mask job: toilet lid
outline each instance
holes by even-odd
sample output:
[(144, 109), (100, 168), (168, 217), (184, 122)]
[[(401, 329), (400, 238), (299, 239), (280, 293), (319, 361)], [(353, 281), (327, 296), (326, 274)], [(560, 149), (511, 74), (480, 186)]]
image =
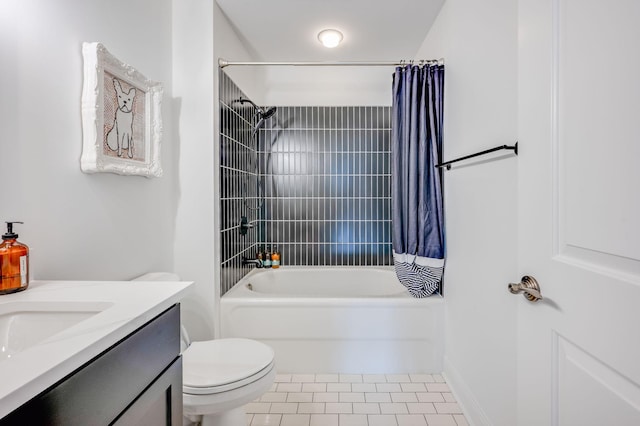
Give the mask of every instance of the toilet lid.
[(274, 355), (273, 349), (262, 343), (247, 339), (231, 338), (197, 342), (193, 342), (183, 353), (183, 387), (188, 388), (214, 388), (238, 382), (257, 374), (273, 363)]

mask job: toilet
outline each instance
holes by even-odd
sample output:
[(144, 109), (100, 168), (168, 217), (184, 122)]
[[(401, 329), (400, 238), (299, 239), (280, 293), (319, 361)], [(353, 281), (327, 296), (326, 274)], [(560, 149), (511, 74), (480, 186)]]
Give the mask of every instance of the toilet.
[[(183, 369), (183, 413), (185, 417), (185, 424), (198, 423), (204, 426), (247, 426), (244, 405), (254, 400), (270, 389), (275, 378), (274, 357), (273, 349), (262, 343), (249, 339), (235, 338), (190, 342), (186, 330), (182, 327), (181, 338)], [(181, 281), (175, 273), (146, 273), (133, 281)]]

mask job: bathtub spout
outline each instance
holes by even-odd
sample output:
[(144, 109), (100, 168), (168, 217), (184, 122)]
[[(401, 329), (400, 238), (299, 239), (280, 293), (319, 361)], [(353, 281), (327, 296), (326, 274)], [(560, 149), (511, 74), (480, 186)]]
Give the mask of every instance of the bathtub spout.
[(263, 268), (263, 265), (261, 260), (257, 259), (249, 259), (243, 256), (242, 259), (242, 265), (253, 265), (257, 268)]

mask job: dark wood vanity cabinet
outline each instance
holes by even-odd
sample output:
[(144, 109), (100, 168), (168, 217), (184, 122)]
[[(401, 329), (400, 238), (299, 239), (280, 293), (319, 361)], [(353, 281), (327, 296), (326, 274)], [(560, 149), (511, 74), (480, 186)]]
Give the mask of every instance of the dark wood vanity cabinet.
[(116, 425), (120, 426), (131, 425), (153, 426), (182, 424), (182, 364), (180, 354), (180, 305), (174, 305), (56, 384), (27, 402), (0, 421), (0, 425), (58, 425), (63, 426)]

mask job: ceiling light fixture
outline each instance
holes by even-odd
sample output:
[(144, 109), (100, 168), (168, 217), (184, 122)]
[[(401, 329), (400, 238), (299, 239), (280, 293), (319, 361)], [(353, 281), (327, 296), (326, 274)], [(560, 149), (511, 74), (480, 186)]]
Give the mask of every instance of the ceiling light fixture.
[(325, 47), (329, 48), (333, 48), (339, 45), (343, 39), (343, 35), (340, 31), (333, 29), (325, 29), (318, 34), (318, 39)]

